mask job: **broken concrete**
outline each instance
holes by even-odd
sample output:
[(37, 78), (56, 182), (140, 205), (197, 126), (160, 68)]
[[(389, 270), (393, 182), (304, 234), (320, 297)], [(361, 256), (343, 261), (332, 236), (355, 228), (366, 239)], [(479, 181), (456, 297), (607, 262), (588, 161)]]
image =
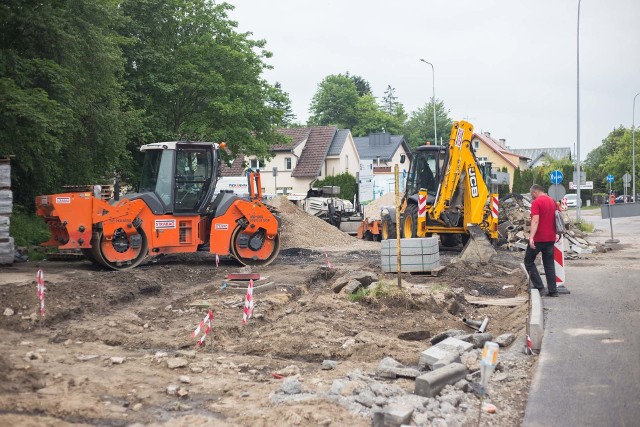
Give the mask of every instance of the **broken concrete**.
[(375, 412), (374, 411), (372, 427), (399, 427), (410, 423), (412, 415), (414, 410), (412, 406), (402, 406), (386, 407)]
[(414, 393), (424, 397), (434, 397), (447, 385), (456, 383), (460, 380), (465, 378), (468, 373), (467, 367), (460, 363), (453, 363), (449, 365), (422, 375), (416, 379)]
[(421, 369), (426, 367), (433, 368), (433, 365), (440, 360), (456, 356), (461, 354), (473, 348), (473, 344), (450, 337), (422, 352), (420, 356), (419, 365)]
[(418, 369), (408, 368), (390, 357), (385, 357), (379, 364), (376, 370), (376, 375), (381, 376), (379, 377), (394, 379), (398, 377), (407, 378), (414, 378), (418, 377), (421, 373)]

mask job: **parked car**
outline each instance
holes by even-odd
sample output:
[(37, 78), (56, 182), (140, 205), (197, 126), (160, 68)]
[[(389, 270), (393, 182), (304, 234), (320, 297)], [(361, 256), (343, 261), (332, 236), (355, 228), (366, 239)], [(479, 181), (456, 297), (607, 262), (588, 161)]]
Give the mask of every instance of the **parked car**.
[(615, 198), (615, 203), (629, 203), (633, 202), (633, 199), (631, 195), (626, 195), (628, 196), (622, 195), (619, 196)]
[[(567, 207), (571, 208), (572, 207), (574, 208), (578, 206), (578, 200), (579, 200), (576, 193), (569, 193), (564, 196), (564, 197), (567, 201)], [(580, 199), (580, 208), (582, 205), (582, 203)]]

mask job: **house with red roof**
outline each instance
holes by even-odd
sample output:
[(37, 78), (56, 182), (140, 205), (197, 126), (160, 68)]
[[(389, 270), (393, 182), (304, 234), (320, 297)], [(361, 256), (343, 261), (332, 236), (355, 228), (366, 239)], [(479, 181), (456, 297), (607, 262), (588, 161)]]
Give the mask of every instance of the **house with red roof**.
[(490, 132), (483, 132), (479, 134), (474, 132), (472, 139), (472, 146), (479, 162), (491, 162), (493, 171), (498, 173), (505, 167), (509, 176), (509, 187), (512, 188), (515, 169), (519, 168), (522, 170), (527, 169), (527, 162), (529, 158), (511, 151), (506, 148), (506, 139), (496, 139), (491, 136)]
[(359, 167), (360, 159), (350, 129), (339, 129), (334, 126), (317, 126), (297, 128), (281, 128), (276, 131), (287, 137), (291, 142), (272, 146), (272, 159), (259, 159), (254, 156), (239, 155), (233, 160), (232, 164), (223, 166), (221, 173), (222, 177), (220, 189), (224, 188), (226, 182), (232, 182), (236, 179), (242, 179), (247, 168), (260, 169), (263, 192), (267, 194), (296, 194), (305, 195), (316, 180), (344, 173), (349, 173), (355, 177)]

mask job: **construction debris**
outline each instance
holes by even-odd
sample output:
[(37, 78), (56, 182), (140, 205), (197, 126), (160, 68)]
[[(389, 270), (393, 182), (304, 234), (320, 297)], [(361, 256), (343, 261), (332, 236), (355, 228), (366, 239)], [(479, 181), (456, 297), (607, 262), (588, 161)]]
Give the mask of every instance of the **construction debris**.
[[(501, 243), (511, 250), (526, 250), (530, 235), (530, 216), (531, 200), (526, 196), (510, 193), (503, 197), (500, 202), (500, 206), (499, 223), (498, 227)], [(566, 212), (562, 212), (562, 216), (565, 224), (565, 232), (563, 236), (566, 242), (564, 246), (565, 254), (577, 253), (578, 254), (588, 254), (600, 251), (597, 245), (586, 240), (586, 234), (581, 231), (570, 218)]]

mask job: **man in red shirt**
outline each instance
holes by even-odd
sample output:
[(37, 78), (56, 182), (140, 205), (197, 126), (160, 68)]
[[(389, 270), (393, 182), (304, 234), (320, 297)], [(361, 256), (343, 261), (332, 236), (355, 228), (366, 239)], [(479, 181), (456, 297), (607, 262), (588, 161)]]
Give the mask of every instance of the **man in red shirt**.
[[(554, 200), (544, 193), (544, 189), (540, 185), (534, 184), (531, 188), (531, 194), (533, 201), (531, 207), (531, 222), (529, 244), (526, 250), (524, 261), (525, 266), (529, 274), (533, 287), (537, 289), (545, 296), (554, 297), (558, 296), (556, 285), (556, 279), (554, 259), (554, 244), (557, 240), (555, 228), (555, 213), (557, 206)], [(544, 287), (542, 280), (535, 264), (535, 261), (538, 253), (542, 253), (542, 259), (547, 283), (548, 293), (543, 294)]]

